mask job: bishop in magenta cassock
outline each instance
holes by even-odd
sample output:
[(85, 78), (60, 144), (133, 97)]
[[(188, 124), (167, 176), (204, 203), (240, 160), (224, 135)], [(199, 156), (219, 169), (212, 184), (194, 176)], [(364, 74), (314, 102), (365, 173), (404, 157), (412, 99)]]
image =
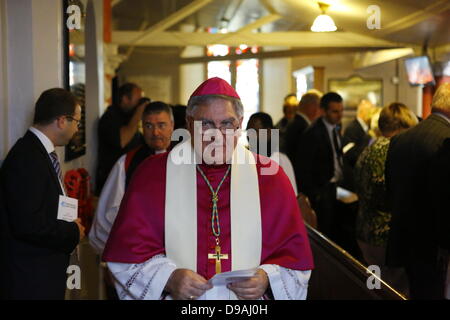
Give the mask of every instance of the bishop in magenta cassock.
[[(237, 143), (239, 130), (242, 126), (243, 108), (238, 94), (227, 82), (219, 78), (213, 78), (204, 82), (192, 95), (188, 103), (187, 120), (190, 137), (171, 151), (145, 160), (135, 173), (125, 195), (105, 249), (103, 257), (114, 276), (120, 299), (306, 299), (307, 287), (313, 265), (311, 250), (295, 194), (288, 178), (281, 168), (272, 160), (250, 152)], [(253, 277), (226, 285), (212, 285), (209, 281), (216, 273), (249, 269), (256, 269)]]

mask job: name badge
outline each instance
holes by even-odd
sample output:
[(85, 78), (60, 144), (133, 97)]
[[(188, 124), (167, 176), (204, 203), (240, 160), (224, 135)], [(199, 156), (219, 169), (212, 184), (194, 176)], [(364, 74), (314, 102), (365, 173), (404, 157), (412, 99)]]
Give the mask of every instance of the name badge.
[(78, 218), (78, 200), (76, 199), (60, 195), (59, 198), (58, 212), (57, 219), (69, 222), (72, 222)]

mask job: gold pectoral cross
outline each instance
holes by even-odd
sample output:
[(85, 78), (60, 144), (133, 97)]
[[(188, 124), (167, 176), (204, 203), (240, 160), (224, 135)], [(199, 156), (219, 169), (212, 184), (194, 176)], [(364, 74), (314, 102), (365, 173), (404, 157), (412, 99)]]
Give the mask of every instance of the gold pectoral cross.
[(220, 274), (221, 272), (221, 260), (225, 260), (228, 259), (228, 254), (221, 254), (221, 247), (217, 245), (216, 245), (214, 254), (208, 254), (208, 259), (215, 259), (216, 263), (216, 274)]

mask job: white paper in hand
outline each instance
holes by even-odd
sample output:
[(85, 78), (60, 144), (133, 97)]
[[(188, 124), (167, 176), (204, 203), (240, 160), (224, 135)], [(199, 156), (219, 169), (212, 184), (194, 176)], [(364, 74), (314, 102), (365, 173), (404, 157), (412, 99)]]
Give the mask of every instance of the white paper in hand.
[(344, 203), (352, 203), (357, 201), (358, 200), (358, 196), (354, 193), (348, 190), (341, 187), (337, 187), (337, 194), (336, 199)]
[(59, 197), (58, 212), (57, 219), (69, 222), (72, 222), (78, 218), (78, 200), (76, 199), (60, 195)]
[(345, 154), (351, 149), (355, 146), (355, 143), (351, 142), (349, 143), (343, 147), (343, 154)]
[(236, 282), (245, 281), (252, 277), (256, 274), (257, 269), (255, 268), (256, 269), (240, 270), (234, 271), (217, 274), (212, 278), (208, 282), (214, 286), (225, 286), (231, 283)]

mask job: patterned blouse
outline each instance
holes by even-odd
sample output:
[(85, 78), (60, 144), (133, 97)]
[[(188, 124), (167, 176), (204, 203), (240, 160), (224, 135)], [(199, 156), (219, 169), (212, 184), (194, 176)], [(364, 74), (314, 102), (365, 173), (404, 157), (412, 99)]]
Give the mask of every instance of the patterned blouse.
[(359, 209), (356, 224), (356, 235), (358, 239), (375, 246), (386, 247), (389, 229), (389, 223), (391, 219), (391, 215), (387, 210), (387, 205), (385, 181), (385, 164), (390, 141), (388, 138), (380, 137), (371, 145), (365, 149), (359, 158), (356, 165), (355, 174), (356, 189), (359, 199)]

